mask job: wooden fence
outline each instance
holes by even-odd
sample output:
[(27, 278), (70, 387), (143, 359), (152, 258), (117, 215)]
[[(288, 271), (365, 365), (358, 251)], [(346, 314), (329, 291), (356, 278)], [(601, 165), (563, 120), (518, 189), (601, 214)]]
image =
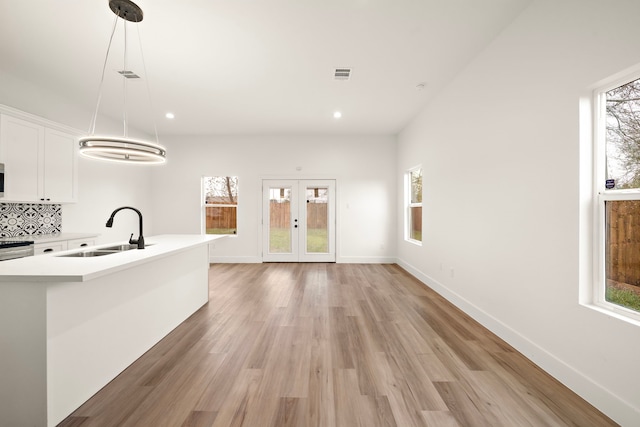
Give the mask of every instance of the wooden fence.
[(608, 248), (606, 260), (607, 279), (638, 286), (640, 286), (640, 201), (618, 201), (607, 203), (607, 216)]
[[(327, 203), (307, 203), (307, 228), (312, 229), (327, 229)], [(272, 228), (288, 228), (291, 222), (290, 213), (290, 202), (286, 202), (280, 203), (272, 201), (270, 205), (270, 224)]]
[[(236, 207), (206, 207), (206, 229), (237, 229)], [(326, 229), (327, 225), (327, 203), (307, 203), (307, 227), (311, 229)], [(271, 227), (278, 228), (288, 228), (290, 225), (290, 202), (281, 203), (271, 202), (270, 207), (270, 211)]]
[(410, 207), (411, 219), (411, 223), (412, 231), (422, 233), (422, 207), (412, 207), (411, 209)]
[(230, 229), (237, 230), (236, 207), (206, 207), (206, 229)]

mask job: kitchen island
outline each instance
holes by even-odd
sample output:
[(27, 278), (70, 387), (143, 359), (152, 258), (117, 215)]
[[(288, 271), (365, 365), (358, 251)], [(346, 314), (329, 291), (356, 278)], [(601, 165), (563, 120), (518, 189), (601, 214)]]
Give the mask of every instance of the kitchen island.
[(112, 246), (106, 245), (8, 261), (0, 263), (0, 426), (55, 426), (78, 407), (208, 301), (208, 243), (223, 236), (191, 235), (164, 235), (146, 238), (148, 247), (92, 257), (70, 257), (65, 255)]

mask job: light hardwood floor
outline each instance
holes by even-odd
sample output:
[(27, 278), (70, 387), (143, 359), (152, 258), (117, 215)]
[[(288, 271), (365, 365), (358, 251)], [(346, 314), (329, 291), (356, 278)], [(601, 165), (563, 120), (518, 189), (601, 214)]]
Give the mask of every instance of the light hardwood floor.
[(59, 426), (173, 426), (182, 427), (209, 426), (319, 426), (323, 427), (426, 426), (611, 426), (616, 424), (529, 361), (515, 350), (395, 265), (315, 264), (226, 264), (210, 266), (210, 301), (64, 421)]

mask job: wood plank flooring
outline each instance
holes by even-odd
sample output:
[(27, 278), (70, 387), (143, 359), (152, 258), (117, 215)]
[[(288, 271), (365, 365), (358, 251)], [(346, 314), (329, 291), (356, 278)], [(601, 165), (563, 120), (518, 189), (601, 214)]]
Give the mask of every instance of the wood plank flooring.
[(60, 426), (169, 426), (173, 427), (284, 426), (354, 427), (397, 426), (460, 426), (612, 426), (617, 425), (448, 302), (395, 265), (315, 264), (223, 264), (210, 266), (210, 302), (181, 325), (60, 424)]

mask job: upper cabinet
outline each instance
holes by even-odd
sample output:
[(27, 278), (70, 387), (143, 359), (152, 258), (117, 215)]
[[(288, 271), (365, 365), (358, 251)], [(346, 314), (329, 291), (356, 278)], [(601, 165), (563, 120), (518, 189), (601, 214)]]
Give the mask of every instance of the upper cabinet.
[(76, 159), (77, 147), (77, 139), (72, 135), (49, 128), (45, 128), (44, 152), (43, 165), (43, 173), (42, 190), (40, 194), (40, 199), (46, 197), (46, 201), (58, 202), (63, 203), (76, 201), (77, 167)]
[(77, 193), (77, 172), (76, 139), (74, 135), (33, 122), (3, 114), (0, 117), (0, 162), (5, 163), (5, 196), (0, 202), (61, 203), (76, 202)]

